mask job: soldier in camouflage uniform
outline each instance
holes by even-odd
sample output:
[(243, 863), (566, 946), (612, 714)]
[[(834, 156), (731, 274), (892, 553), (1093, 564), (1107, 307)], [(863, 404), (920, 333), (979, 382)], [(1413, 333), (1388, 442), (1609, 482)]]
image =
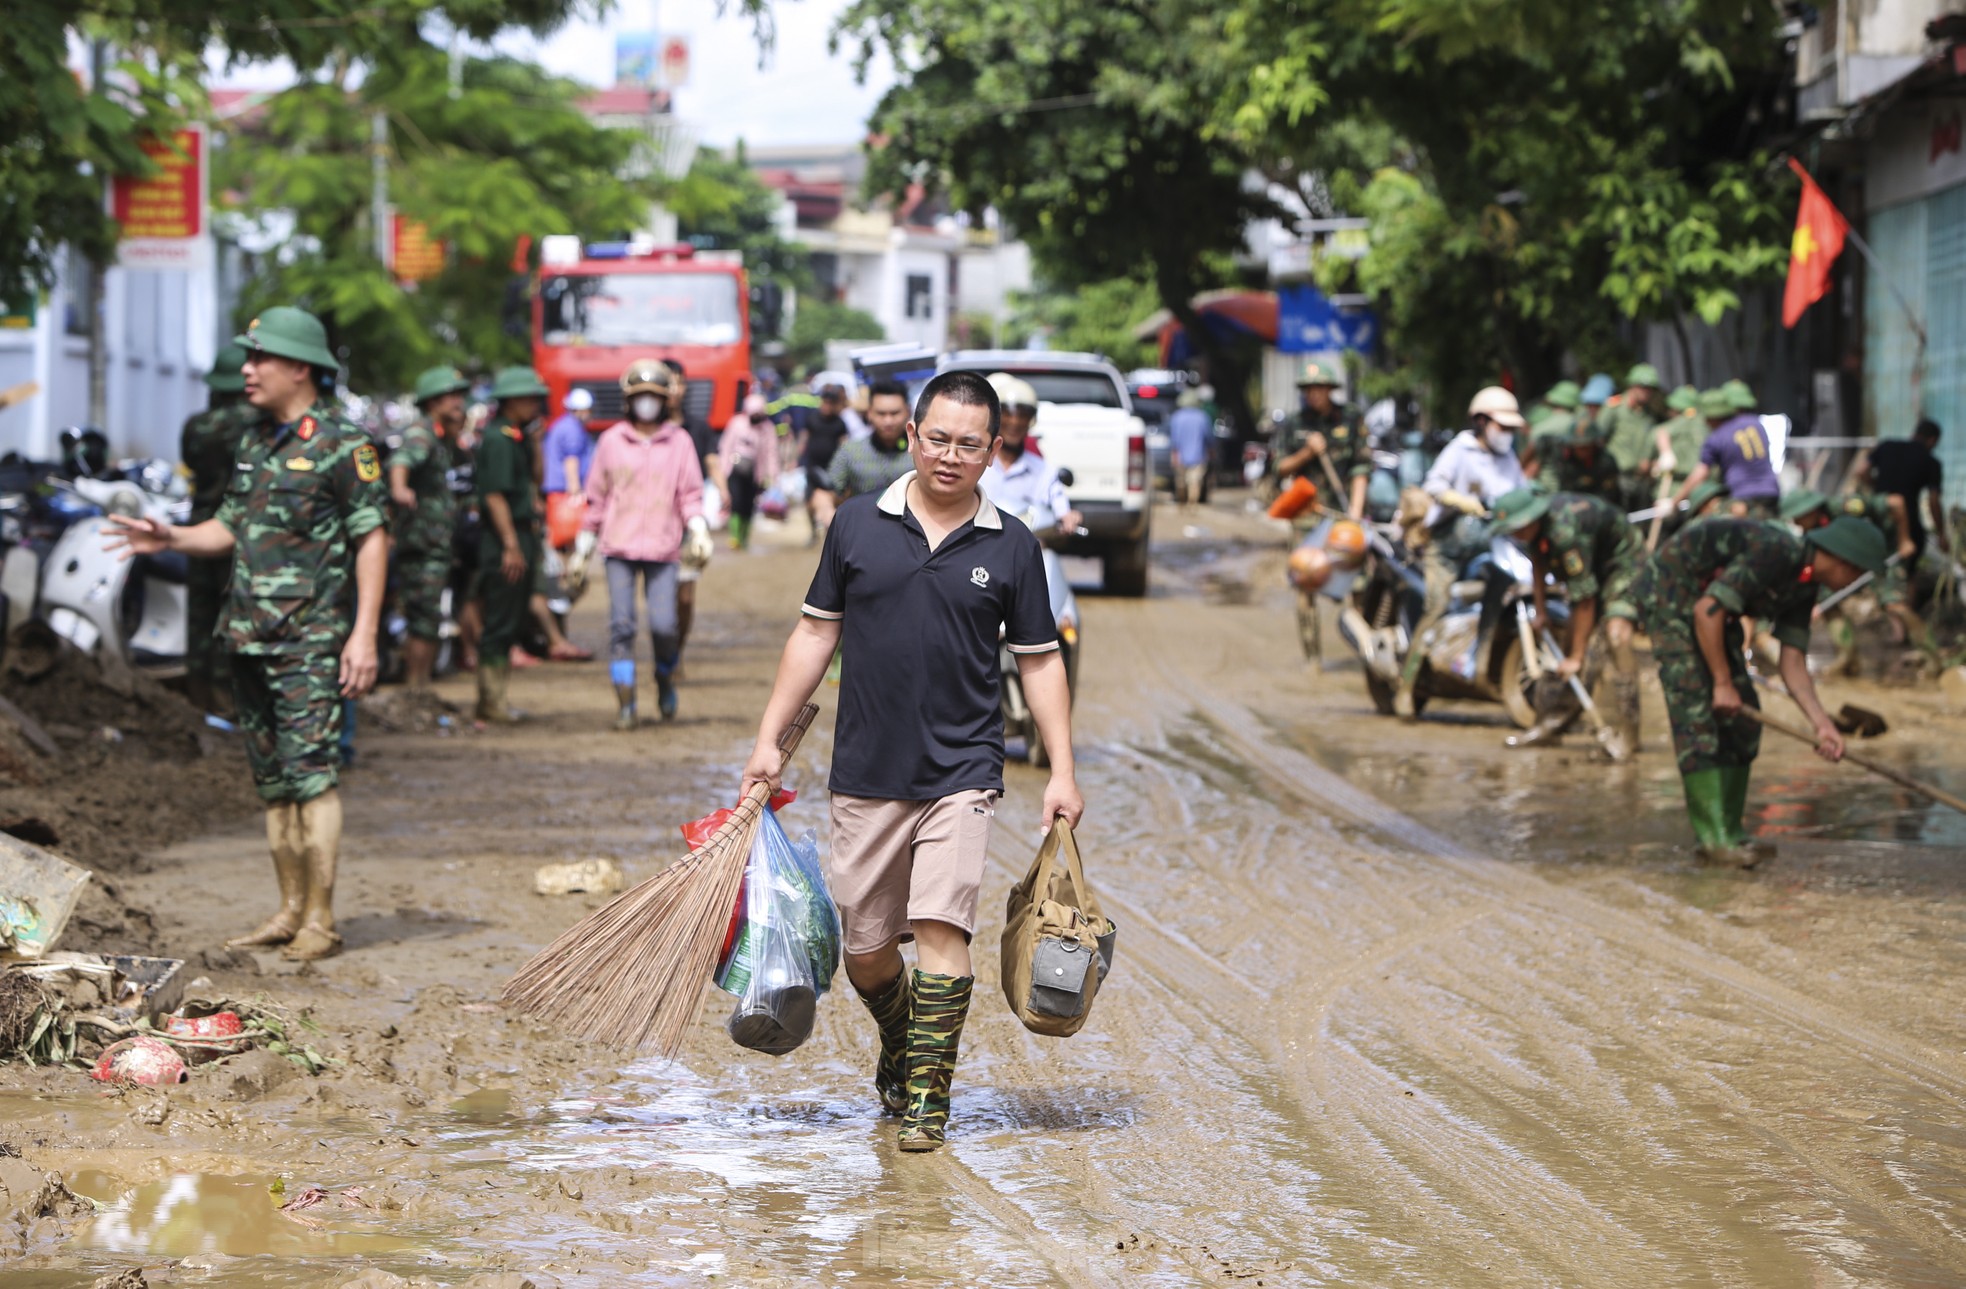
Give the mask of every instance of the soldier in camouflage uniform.
[(1655, 450), (1654, 431), (1659, 421), (1660, 377), (1650, 363), (1638, 363), (1627, 373), (1625, 393), (1611, 402), (1600, 419), (1603, 438), (1620, 476), (1621, 502), (1627, 510), (1643, 509), (1652, 500)]
[[(1876, 493), (1853, 494), (1834, 500), (1812, 489), (1802, 489), (1781, 498), (1780, 517), (1805, 533), (1827, 525), (1838, 515), (1848, 515), (1875, 525), (1894, 554), (1883, 576), (1873, 579), (1871, 589), (1879, 605), (1904, 629), (1907, 639), (1917, 640), (1927, 635), (1927, 627), (1907, 602), (1903, 580), (1891, 577), (1917, 552), (1908, 535), (1907, 515), (1902, 497)], [(1855, 676), (1858, 670), (1855, 627), (1839, 605), (1823, 615), (1838, 650), (1830, 669), (1833, 674)]]
[(1767, 847), (1747, 845), (1743, 822), (1751, 766), (1759, 750), (1760, 724), (1742, 714), (1743, 705), (1759, 707), (1744, 657), (1741, 618), (1764, 622), (1780, 646), (1779, 674), (1816, 733), (1818, 753), (1833, 762), (1843, 755), (1843, 740), (1820, 703), (1806, 661), (1812, 611), (1820, 591), (1839, 589), (1884, 563), (1884, 541), (1873, 526), (1845, 516), (1801, 539), (1765, 521), (1717, 517), (1691, 523), (1663, 545), (1642, 570), (1632, 592), (1651, 640), (1667, 704), (1690, 821), (1704, 861), (1736, 867), (1751, 867), (1769, 854)]
[[(205, 382), (212, 391), (207, 409), (187, 419), (180, 433), (180, 462), (190, 476), (191, 506), (188, 524), (196, 525), (214, 517), (232, 480), (237, 449), (243, 433), (258, 420), (258, 411), (245, 401), (243, 367), (247, 352), (241, 347), (230, 343), (220, 349)], [(216, 558), (188, 560), (186, 675), (187, 697), (202, 711), (231, 713), (229, 664), (217, 635), (219, 613), (230, 583), (231, 560)]]
[(1537, 481), (1560, 492), (1600, 496), (1615, 500), (1619, 495), (1618, 472), (1605, 446), (1598, 421), (1583, 414), (1580, 405), (1580, 393), (1574, 381), (1562, 381), (1546, 395), (1545, 403), (1559, 410), (1539, 423), (1532, 438), (1532, 450), (1539, 467)]
[(475, 482), (483, 524), (478, 585), (484, 618), (478, 666), (478, 720), (508, 724), (517, 719), (507, 702), (511, 650), (523, 630), (542, 558), (539, 503), (530, 431), (543, 415), (548, 390), (531, 367), (509, 367), (496, 374), (491, 392), (497, 408), (484, 430), (475, 461)]
[(214, 518), (181, 528), (146, 519), (110, 518), (118, 547), (139, 555), (174, 550), (196, 557), (232, 556), (232, 580), (221, 628), (232, 653), (232, 682), (255, 784), (267, 807), (267, 831), (281, 896), (281, 909), (259, 929), (230, 943), (240, 946), (286, 945), (284, 956), (297, 961), (328, 957), (339, 950), (332, 905), (342, 820), (338, 788), (343, 702), (367, 692), (377, 675), (376, 638), (387, 573), (386, 496), (380, 461), (365, 432), (317, 401), (316, 372), (337, 369), (320, 321), (299, 309), (281, 307), (265, 310), (235, 342), (246, 348), (246, 395), (263, 417), (241, 441), (233, 480)]
[[(1507, 534), (1529, 554), (1535, 568), (1534, 599), (1538, 623), (1546, 620), (1545, 581), (1553, 575), (1563, 582), (1571, 612), (1571, 635), (1567, 656), (1559, 663), (1558, 676), (1564, 680), (1584, 673), (1587, 654), (1595, 647), (1608, 657), (1611, 672), (1603, 706), (1626, 749), (1636, 751), (1639, 737), (1639, 696), (1636, 656), (1631, 643), (1636, 612), (1630, 590), (1644, 556), (1639, 537), (1619, 507), (1597, 496), (1562, 493), (1552, 495), (1533, 488), (1515, 491), (1496, 501), (1491, 531)], [(1581, 710), (1568, 694), (1514, 745), (1531, 745), (1559, 733)]]
[(416, 689), (430, 684), (438, 651), (442, 624), (442, 597), (451, 573), (451, 546), (459, 507), (449, 485), (450, 449), (463, 425), (468, 382), (455, 367), (442, 366), (426, 370), (416, 381), (415, 398), (422, 417), (404, 431), (401, 443), (388, 460), (391, 499), (397, 508), (392, 529), (396, 542), (396, 580), (399, 607), (406, 620), (405, 668), (407, 684)]

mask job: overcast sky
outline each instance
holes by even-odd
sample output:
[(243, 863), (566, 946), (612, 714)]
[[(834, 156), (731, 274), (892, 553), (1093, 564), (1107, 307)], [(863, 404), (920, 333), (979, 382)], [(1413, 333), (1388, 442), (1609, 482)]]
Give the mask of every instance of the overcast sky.
[[(693, 43), (690, 82), (675, 93), (675, 111), (699, 130), (701, 142), (725, 147), (740, 137), (754, 145), (856, 142), (861, 138), (868, 115), (892, 77), (885, 59), (870, 69), (866, 86), (856, 83), (849, 51), (829, 55), (826, 38), (833, 21), (849, 0), (774, 0), (777, 44), (762, 69), (750, 22), (735, 15), (720, 17), (716, 0), (659, 0), (659, 14), (654, 0), (622, 0), (606, 20), (573, 23), (541, 42), (524, 33), (499, 38), (497, 48), (510, 54), (533, 57), (558, 74), (603, 86), (613, 82), (615, 30), (687, 34)], [(219, 75), (219, 84), (258, 87), (281, 86), (292, 79), (285, 66), (258, 66)]]

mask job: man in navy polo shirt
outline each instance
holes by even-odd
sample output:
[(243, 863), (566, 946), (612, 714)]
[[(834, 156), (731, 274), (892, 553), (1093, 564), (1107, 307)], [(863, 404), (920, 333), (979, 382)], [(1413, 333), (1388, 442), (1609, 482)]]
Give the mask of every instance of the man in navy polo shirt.
[[(887, 1111), (904, 1115), (898, 1143), (904, 1151), (935, 1150), (944, 1140), (953, 1070), (973, 984), (969, 947), (1004, 761), (998, 662), (999, 633), (1018, 663), (1027, 701), (1053, 761), (1041, 817), (1077, 826), (1084, 804), (1074, 781), (1067, 681), (1049, 603), (1040, 545), (1023, 523), (996, 510), (977, 485), (998, 444), (1001, 412), (996, 393), (979, 373), (949, 371), (928, 382), (906, 430), (915, 469), (879, 494), (856, 495), (841, 505), (827, 532), (821, 561), (783, 656), (743, 782), (778, 785), (783, 763), (775, 739), (816, 689), (838, 647), (843, 664), (831, 779), (833, 835), (831, 882), (843, 920), (846, 973), (876, 1019), (882, 1044), (874, 1081)], [(907, 974), (898, 945), (911, 937), (917, 943), (918, 968)]]

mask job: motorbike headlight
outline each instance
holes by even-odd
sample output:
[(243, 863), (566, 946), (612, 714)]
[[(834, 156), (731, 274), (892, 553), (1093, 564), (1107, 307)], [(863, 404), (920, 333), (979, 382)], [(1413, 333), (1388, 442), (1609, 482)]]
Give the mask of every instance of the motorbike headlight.
[(103, 505), (104, 510), (109, 514), (130, 519), (142, 518), (143, 510), (142, 500), (139, 493), (131, 489), (119, 489), (112, 493)]

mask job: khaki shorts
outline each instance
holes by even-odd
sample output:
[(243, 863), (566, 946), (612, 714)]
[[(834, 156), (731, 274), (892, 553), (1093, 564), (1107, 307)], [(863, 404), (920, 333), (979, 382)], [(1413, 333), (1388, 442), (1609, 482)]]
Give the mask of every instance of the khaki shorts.
[(833, 834), (829, 876), (832, 893), (841, 914), (844, 950), (851, 954), (874, 953), (896, 940), (912, 939), (911, 921), (939, 921), (972, 934), (998, 792), (992, 790), (965, 790), (931, 801), (882, 800), (834, 794), (831, 799)]

